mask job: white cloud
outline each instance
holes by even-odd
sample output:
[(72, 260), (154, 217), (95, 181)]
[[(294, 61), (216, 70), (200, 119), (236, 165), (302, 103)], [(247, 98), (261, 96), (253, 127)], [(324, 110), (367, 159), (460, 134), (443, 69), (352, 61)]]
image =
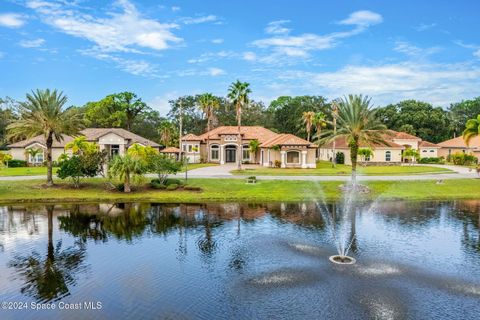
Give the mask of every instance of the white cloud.
[(226, 74), (226, 73), (223, 69), (212, 67), (213, 68), (209, 68), (207, 71), (210, 76), (218, 76)]
[(381, 23), (383, 20), (382, 16), (379, 14), (371, 11), (365, 10), (361, 10), (363, 11), (357, 11), (350, 14), (349, 17), (339, 22), (339, 24), (348, 25), (354, 25), (363, 27), (367, 27), (373, 25)]
[(265, 29), (265, 33), (270, 34), (287, 34), (289, 33), (291, 29), (284, 27), (283, 25), (290, 22), (289, 20), (279, 20), (277, 21), (273, 21), (269, 23)]
[(417, 31), (422, 32), (435, 27), (438, 25), (436, 23), (426, 24), (423, 23), (419, 25), (414, 28)]
[(134, 5), (127, 0), (117, 0), (116, 5), (121, 11), (108, 12), (108, 18), (102, 18), (81, 12), (75, 8), (62, 3), (47, 1), (29, 0), (27, 6), (37, 11), (41, 16), (44, 22), (51, 25), (64, 33), (77, 37), (85, 39), (95, 44), (98, 49), (107, 52), (135, 52), (138, 47), (156, 50), (163, 50), (169, 48), (172, 43), (177, 43), (183, 40), (175, 36), (171, 31), (177, 25), (161, 23), (155, 20), (143, 17), (137, 10)]
[(323, 92), (332, 99), (350, 93), (362, 93), (371, 96), (376, 104), (384, 104), (391, 103), (406, 99), (417, 99), (427, 101), (434, 104), (445, 106), (452, 102), (477, 95), (480, 84), (480, 66), (469, 63), (444, 64), (412, 62), (408, 61), (394, 64), (385, 64), (373, 66), (369, 65), (348, 65), (336, 71), (315, 73), (309, 72), (287, 72), (277, 78), (289, 84), (301, 83), (301, 89), (313, 92)]
[(210, 22), (214, 22), (218, 21), (218, 18), (214, 15), (205, 15), (207, 16), (189, 17), (185, 17), (180, 19), (181, 22), (187, 25), (198, 24)]
[(25, 48), (37, 48), (43, 46), (43, 45), (45, 42), (45, 40), (41, 38), (37, 38), (39, 39), (29, 40), (21, 40), (18, 44), (21, 46)]
[(181, 10), (181, 7), (177, 6), (172, 6), (171, 9), (173, 12), (176, 12)]
[(24, 25), (25, 24), (24, 17), (21, 15), (13, 13), (6, 13), (4, 14), (0, 14), (0, 26), (6, 27), (9, 28), (18, 28)]
[(216, 39), (211, 40), (212, 43), (215, 44), (222, 44), (224, 41), (224, 39), (218, 38)]
[(414, 57), (425, 57), (433, 54), (438, 52), (442, 49), (438, 47), (421, 48), (404, 41), (397, 41), (395, 44), (394, 50), (398, 52), (403, 53), (409, 56)]
[(198, 64), (214, 60), (230, 58), (233, 58), (238, 56), (238, 54), (232, 51), (228, 51), (222, 50), (223, 51), (213, 52), (209, 52), (201, 54), (198, 58), (194, 58), (187, 60), (188, 63), (193, 64)]
[(169, 112), (171, 107), (169, 103), (169, 100), (173, 100), (177, 98), (177, 97), (181, 95), (176, 91), (172, 91), (164, 94), (160, 96), (157, 96), (152, 99), (148, 102), (148, 105), (154, 109), (159, 111), (160, 115), (165, 116), (166, 116), (168, 112)]
[(295, 36), (289, 34), (289, 31), (274, 29), (269, 29), (270, 24), (265, 31), (268, 33), (274, 33), (273, 37), (257, 40), (251, 44), (261, 49), (270, 50), (270, 53), (257, 61), (268, 63), (284, 63), (285, 58), (300, 58), (304, 59), (309, 57), (309, 52), (314, 51), (330, 49), (336, 46), (340, 40), (356, 35), (366, 30), (367, 27), (382, 22), (382, 18), (379, 14), (369, 11), (358, 11), (353, 13), (346, 19), (341, 21), (340, 24), (347, 25), (352, 25), (356, 26), (352, 30), (340, 32), (335, 32), (323, 35), (319, 35), (311, 33), (307, 33)]
[(455, 41), (454, 43), (464, 48), (470, 49), (474, 50), (473, 55), (474, 56), (478, 58), (480, 58), (480, 45), (472, 44), (466, 44), (461, 41)]
[(255, 61), (257, 58), (256, 54), (254, 52), (248, 51), (250, 52), (244, 52), (243, 55), (243, 59), (247, 61)]
[(479, 49), (473, 53), (474, 56), (478, 58), (480, 58), (480, 49)]

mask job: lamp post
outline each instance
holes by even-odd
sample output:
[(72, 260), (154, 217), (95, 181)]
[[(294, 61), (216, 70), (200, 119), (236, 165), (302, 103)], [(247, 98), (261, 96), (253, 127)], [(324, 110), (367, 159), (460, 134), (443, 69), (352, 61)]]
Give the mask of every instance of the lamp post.
[(336, 165), (336, 125), (336, 121), (338, 113), (338, 107), (336, 101), (333, 101), (332, 104), (332, 112), (334, 132), (333, 147), (332, 165), (335, 169)]

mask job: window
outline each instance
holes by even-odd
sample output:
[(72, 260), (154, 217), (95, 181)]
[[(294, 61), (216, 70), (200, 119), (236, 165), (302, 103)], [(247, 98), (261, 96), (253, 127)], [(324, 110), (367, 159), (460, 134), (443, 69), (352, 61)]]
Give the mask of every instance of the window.
[(431, 153), (435, 152), (433, 151), (435, 150), (430, 150)]
[(187, 145), (183, 144), (182, 146), (183, 152), (186, 152), (187, 150)]
[(386, 151), (385, 156), (385, 161), (389, 162), (390, 160), (391, 162), (391, 151)]
[(242, 158), (244, 161), (248, 161), (250, 158), (250, 153), (249, 146), (247, 145), (243, 145), (242, 150)]
[(237, 141), (237, 136), (235, 135), (227, 135), (224, 137), (224, 141)]
[(44, 161), (44, 156), (43, 151), (39, 153), (32, 157), (30, 154), (29, 158), (29, 162), (32, 163), (36, 164), (43, 163)]
[(217, 145), (212, 145), (211, 148), (211, 160), (219, 160), (219, 146)]
[(120, 150), (120, 149), (119, 145), (111, 145), (110, 149), (110, 153), (111, 157), (113, 157), (119, 154)]
[(370, 161), (370, 156), (365, 156), (365, 161)]
[(424, 153), (428, 151), (426, 150), (421, 151)]
[(193, 146), (192, 145), (188, 145), (188, 152), (192, 152)]
[(297, 151), (291, 151), (287, 152), (287, 163), (294, 164), (299, 164), (300, 162), (300, 153)]

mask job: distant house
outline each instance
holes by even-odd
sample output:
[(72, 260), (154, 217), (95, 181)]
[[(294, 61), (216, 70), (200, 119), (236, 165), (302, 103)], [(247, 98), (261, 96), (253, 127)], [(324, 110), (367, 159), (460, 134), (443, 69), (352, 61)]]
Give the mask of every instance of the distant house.
[(442, 156), (446, 158), (450, 155), (456, 153), (463, 153), (472, 154), (476, 156), (480, 161), (480, 136), (473, 137), (470, 141), (469, 145), (466, 144), (462, 136), (448, 140), (444, 141), (438, 144), (441, 148), (439, 151), (439, 156)]
[[(373, 152), (373, 156), (366, 159), (358, 159), (359, 161), (363, 161), (370, 164), (398, 164), (410, 161), (408, 158), (403, 156), (403, 152), (409, 148), (418, 151), (421, 158), (430, 157), (438, 157), (438, 151), (441, 147), (431, 142), (424, 141), (420, 138), (407, 133), (388, 130), (384, 137), (386, 144), (376, 144), (371, 146), (364, 144), (360, 145), (360, 148), (370, 148)], [(345, 164), (351, 165), (350, 154), (350, 148), (347, 141), (343, 138), (337, 138), (335, 141), (335, 147), (336, 153), (341, 152), (345, 155)], [(331, 161), (333, 154), (333, 142), (328, 143), (319, 147), (319, 159), (322, 160)]]
[[(123, 155), (128, 148), (134, 144), (138, 144), (152, 147), (158, 150), (161, 145), (123, 129), (119, 128), (88, 128), (79, 132), (79, 136), (85, 136), (87, 141), (98, 143), (100, 150), (107, 150), (110, 156), (118, 154)], [(42, 164), (46, 159), (46, 144), (43, 135), (14, 143), (8, 146), (13, 159), (24, 160), (31, 164)], [(55, 162), (62, 154), (66, 153), (64, 146), (75, 138), (71, 136), (64, 135), (62, 141), (59, 142), (54, 139), (52, 151), (52, 158)], [(33, 158), (27, 154), (28, 149), (37, 149), (41, 151)]]
[[(241, 146), (238, 140), (238, 127), (234, 126), (222, 126), (200, 135), (188, 134), (182, 137), (182, 151), (189, 161), (194, 163), (203, 161), (222, 164), (229, 163), (235, 163), (239, 160), (245, 163), (257, 163), (266, 167), (273, 167), (277, 163), (283, 168), (316, 168), (316, 145), (303, 139), (291, 134), (279, 134), (260, 126), (240, 126), (241, 142)], [(259, 150), (251, 153), (249, 144), (252, 140), (256, 140), (260, 143)], [(241, 148), (241, 159), (237, 159), (238, 155), (238, 148)]]

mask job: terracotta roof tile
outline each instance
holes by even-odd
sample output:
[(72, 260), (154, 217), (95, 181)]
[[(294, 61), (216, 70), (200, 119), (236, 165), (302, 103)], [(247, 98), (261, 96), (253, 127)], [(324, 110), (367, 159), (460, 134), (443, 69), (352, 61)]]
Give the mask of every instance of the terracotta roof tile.
[[(467, 146), (462, 136), (460, 136), (455, 138), (438, 143), (438, 146), (442, 147), (459, 148), (467, 148)], [(480, 136), (476, 136), (471, 139), (469, 143), (469, 147), (472, 148), (480, 148)]]
[(427, 148), (425, 147), (434, 148), (440, 148), (440, 146), (436, 144), (426, 141), (422, 141), (419, 143), (419, 147), (422, 148)]
[[(385, 139), (386, 144), (382, 144), (378, 143), (377, 144), (369, 145), (362, 143), (360, 145), (361, 148), (370, 148), (368, 147), (377, 148), (398, 148), (402, 149), (405, 147), (387, 139), (386, 137), (386, 141)], [(340, 137), (335, 140), (335, 147), (340, 149), (349, 148), (348, 143), (344, 137)], [(325, 148), (332, 148), (333, 146), (333, 142), (330, 142), (320, 147)]]
[(175, 147), (168, 147), (160, 151), (162, 153), (180, 153), (180, 149)]
[(278, 145), (280, 146), (285, 145), (291, 145), (302, 146), (315, 147), (315, 145), (307, 141), (292, 134), (277, 134), (277, 136), (270, 139), (261, 144), (260, 147), (269, 148)]
[[(260, 143), (262, 143), (278, 135), (278, 134), (270, 130), (260, 126), (240, 126), (240, 133), (242, 134), (242, 138), (249, 140), (258, 139)], [(238, 126), (222, 126), (214, 129), (199, 136), (202, 140), (211, 139), (220, 139), (222, 135), (230, 134), (234, 135), (238, 134)]]
[(393, 139), (398, 139), (417, 140), (421, 140), (421, 138), (415, 136), (407, 133), (405, 132), (400, 132), (392, 130), (387, 130), (387, 135), (391, 135)]
[(182, 137), (182, 141), (200, 141), (203, 139), (198, 136), (190, 133), (191, 134), (188, 134)]

